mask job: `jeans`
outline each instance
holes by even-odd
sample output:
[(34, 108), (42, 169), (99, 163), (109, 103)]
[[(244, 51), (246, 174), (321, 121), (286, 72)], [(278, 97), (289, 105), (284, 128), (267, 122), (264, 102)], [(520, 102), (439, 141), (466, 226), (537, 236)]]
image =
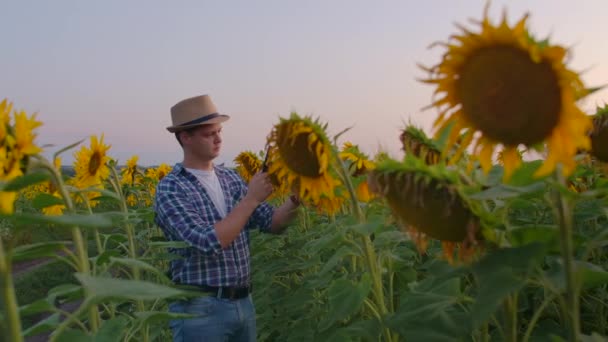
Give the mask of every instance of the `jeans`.
[(197, 317), (171, 320), (170, 324), (173, 334), (173, 342), (180, 342), (202, 341), (209, 342), (256, 342), (256, 331), (255, 310), (251, 295), (244, 298), (235, 300), (218, 298), (211, 296), (194, 298), (190, 300), (171, 303), (169, 307), (169, 312), (193, 314)]

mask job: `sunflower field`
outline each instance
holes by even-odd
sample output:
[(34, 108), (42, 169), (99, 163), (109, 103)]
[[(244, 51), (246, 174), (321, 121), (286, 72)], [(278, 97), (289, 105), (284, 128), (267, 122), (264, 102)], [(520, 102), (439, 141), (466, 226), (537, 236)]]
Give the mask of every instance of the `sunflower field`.
[[(569, 50), (548, 40), (535, 38), (528, 29), (528, 15), (510, 25), (506, 16), (496, 24), (489, 19), (486, 8), (483, 18), (472, 27), (462, 27), (445, 42), (435, 44), (446, 50), (435, 66), (421, 66), (422, 82), (435, 89), (427, 111), (437, 112), (432, 135), (413, 125), (406, 125), (394, 139), (401, 142), (404, 158), (395, 159), (382, 151), (370, 157), (355, 143), (342, 139), (348, 129), (329, 137), (328, 122), (293, 112), (279, 120), (267, 134), (268, 172), (275, 189), (268, 201), (279, 204), (295, 192), (303, 202), (296, 221), (281, 236), (252, 232), (253, 296), (257, 311), (258, 341), (607, 341), (608, 332), (608, 105), (588, 114), (579, 109), (580, 101), (598, 88), (587, 87), (566, 62)], [(17, 342), (43, 335), (51, 341), (171, 341), (168, 320), (190, 316), (167, 312), (168, 302), (201, 294), (177, 288), (166, 275), (175, 248), (192, 248), (185, 243), (168, 242), (154, 222), (153, 202), (156, 183), (171, 171), (171, 166), (141, 167), (136, 154), (120, 167), (103, 135), (62, 148), (48, 161), (36, 139), (41, 122), (4, 100), (0, 104), (0, 339)], [(63, 268), (67, 275), (32, 298), (23, 296), (24, 275), (12, 272), (17, 265), (42, 258), (50, 261), (56, 273)], [(245, 182), (262, 169), (262, 152), (242, 151), (233, 162)], [(57, 232), (52, 238), (35, 239), (31, 229), (52, 229)], [(73, 174), (66, 173), (60, 157), (68, 152), (73, 155)]]

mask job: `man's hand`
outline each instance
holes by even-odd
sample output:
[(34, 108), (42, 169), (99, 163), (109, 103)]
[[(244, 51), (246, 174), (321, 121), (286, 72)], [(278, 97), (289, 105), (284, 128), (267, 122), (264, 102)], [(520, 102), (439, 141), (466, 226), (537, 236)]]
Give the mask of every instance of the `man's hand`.
[(263, 172), (259, 172), (253, 176), (249, 183), (247, 192), (246, 197), (254, 201), (258, 204), (262, 202), (272, 193), (273, 189), (272, 185), (267, 175), (267, 173)]

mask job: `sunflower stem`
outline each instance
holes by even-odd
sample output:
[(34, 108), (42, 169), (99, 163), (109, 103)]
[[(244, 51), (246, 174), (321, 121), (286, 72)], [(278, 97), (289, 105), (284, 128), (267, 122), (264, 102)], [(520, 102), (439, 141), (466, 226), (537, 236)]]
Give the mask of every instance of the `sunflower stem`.
[[(94, 233), (96, 244), (97, 249), (97, 253), (98, 255), (103, 254), (104, 250), (99, 232), (97, 228), (94, 228)], [(93, 211), (89, 201), (87, 197), (82, 195), (83, 201), (86, 205), (87, 210), (90, 215), (92, 215)]]
[[(72, 226), (71, 231), (73, 241), (75, 245), (78, 266), (77, 271), (88, 275), (91, 274), (87, 251), (82, 232), (78, 226)], [(42, 157), (38, 157), (41, 166), (48, 170), (51, 174), (59, 192), (65, 202), (66, 207), (71, 214), (77, 212), (60, 173), (50, 162)], [(89, 309), (89, 322), (92, 332), (94, 333), (98, 330), (100, 319), (96, 304)], [(85, 299), (87, 294), (85, 289)]]
[(0, 236), (0, 288), (2, 291), (1, 302), (3, 303), (4, 315), (8, 327), (7, 334), (4, 336), (8, 341), (23, 342), (23, 337), (21, 333), (21, 322), (19, 314), (16, 296), (12, 276), (10, 254), (5, 252), (2, 239)]
[[(118, 174), (113, 164), (110, 168), (113, 178), (110, 182), (114, 188), (115, 192), (120, 196), (120, 204), (121, 210), (124, 214), (127, 221), (128, 221), (129, 212), (125, 197), (121, 187)], [(128, 222), (125, 225), (125, 229), (127, 234), (129, 246), (128, 251), (130, 258), (134, 260), (137, 258), (137, 252), (135, 244), (134, 231), (134, 226)], [(146, 323), (142, 330), (142, 341), (149, 341), (148, 327)], [(132, 267), (133, 277), (136, 280), (140, 280), (141, 276), (140, 269), (135, 266)], [(136, 305), (139, 312), (145, 311), (144, 301), (140, 300), (136, 300)]]
[[(565, 272), (566, 290), (566, 317), (570, 331), (569, 340), (573, 342), (578, 341), (580, 327), (578, 285), (576, 281), (573, 258), (574, 250), (572, 240), (572, 210), (566, 198), (561, 194), (559, 189), (553, 189), (554, 200), (557, 210), (558, 221), (560, 232), (560, 239), (561, 249)], [(562, 188), (567, 188), (565, 177), (563, 176), (561, 168), (557, 168), (554, 174), (557, 182)]]
[[(362, 239), (364, 249), (365, 259), (370, 273), (372, 277), (374, 298), (381, 315), (385, 315), (389, 313), (384, 298), (384, 291), (382, 283), (382, 276), (378, 269), (377, 257), (373, 245), (369, 236), (365, 234)], [(362, 224), (366, 221), (365, 217), (359, 204), (357, 198), (352, 181), (344, 164), (337, 156), (337, 154), (333, 154), (337, 157), (333, 160), (337, 165), (338, 174), (339, 174), (347, 189), (349, 194), (351, 206), (357, 218), (357, 221)], [(387, 341), (392, 341), (393, 339), (389, 329), (385, 327), (384, 334)]]

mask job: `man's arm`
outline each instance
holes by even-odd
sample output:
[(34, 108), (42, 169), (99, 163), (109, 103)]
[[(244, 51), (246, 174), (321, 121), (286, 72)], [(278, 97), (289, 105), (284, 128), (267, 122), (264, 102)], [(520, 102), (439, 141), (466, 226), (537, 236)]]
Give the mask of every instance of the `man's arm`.
[(300, 203), (299, 199), (293, 195), (288, 199), (282, 205), (275, 210), (272, 217), (272, 221), (270, 229), (272, 233), (278, 234), (284, 231), (287, 226), (297, 215), (297, 208), (299, 207)]
[(204, 219), (204, 215), (192, 205), (191, 200), (182, 190), (172, 185), (165, 185), (163, 189), (157, 192), (156, 209), (159, 220), (166, 229), (170, 229), (177, 237), (205, 254), (212, 255), (218, 253), (232, 243), (246, 224), (249, 218), (256, 208), (272, 191), (272, 187), (265, 174), (261, 176), (253, 176), (252, 185), (238, 205), (222, 220), (212, 224)]
[(258, 206), (272, 193), (272, 186), (267, 177), (266, 173), (258, 173), (252, 177), (246, 195), (239, 203), (223, 220), (219, 221), (215, 224), (215, 231), (222, 247), (225, 248), (231, 244), (238, 236), (247, 223), (250, 217)]

